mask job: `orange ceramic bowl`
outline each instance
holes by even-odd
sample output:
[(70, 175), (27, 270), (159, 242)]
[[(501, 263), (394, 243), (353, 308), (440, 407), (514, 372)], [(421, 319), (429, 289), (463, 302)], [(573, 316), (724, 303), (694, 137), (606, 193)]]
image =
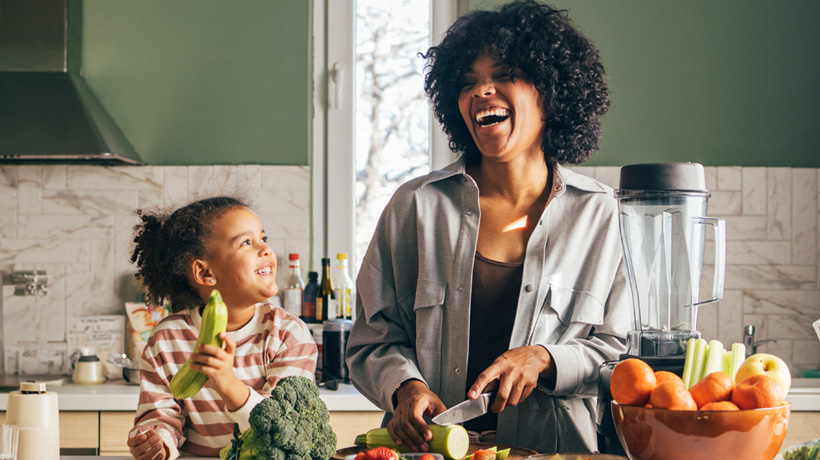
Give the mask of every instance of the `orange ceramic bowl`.
[(786, 435), (790, 413), (790, 405), (786, 403), (780, 407), (733, 411), (681, 411), (633, 406), (623, 406), (612, 401), (612, 415), (618, 436), (630, 460), (672, 460), (717, 459), (772, 460), (777, 454)]

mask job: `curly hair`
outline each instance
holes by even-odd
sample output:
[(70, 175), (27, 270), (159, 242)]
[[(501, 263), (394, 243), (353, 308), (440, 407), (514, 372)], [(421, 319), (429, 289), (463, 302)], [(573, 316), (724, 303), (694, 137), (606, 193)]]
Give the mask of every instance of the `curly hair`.
[(202, 306), (203, 302), (191, 286), (188, 277), (188, 272), (191, 262), (206, 255), (206, 242), (211, 233), (210, 222), (228, 210), (237, 207), (248, 207), (242, 200), (233, 197), (219, 196), (195, 201), (169, 214), (161, 211), (151, 213), (140, 209), (136, 211), (142, 222), (135, 226), (134, 249), (130, 260), (139, 267), (135, 277), (142, 280), (148, 301), (160, 306), (166, 299), (171, 301), (171, 307), (174, 312), (193, 307)]
[(438, 119), (449, 138), (450, 149), (456, 152), (463, 151), (469, 162), (480, 162), (481, 155), (460, 113), (458, 103), (462, 77), (476, 59), (487, 51), (500, 64), (520, 70), (535, 87), (541, 96), (546, 119), (543, 127), (542, 148), (547, 162), (578, 164), (586, 160), (597, 149), (601, 131), (600, 117), (608, 111), (610, 103), (603, 67), (597, 50), (570, 21), (566, 12), (532, 0), (524, 0), (506, 4), (497, 11), (473, 11), (459, 18), (449, 29), (439, 45), (431, 47), (422, 57), (426, 60), (425, 90)]

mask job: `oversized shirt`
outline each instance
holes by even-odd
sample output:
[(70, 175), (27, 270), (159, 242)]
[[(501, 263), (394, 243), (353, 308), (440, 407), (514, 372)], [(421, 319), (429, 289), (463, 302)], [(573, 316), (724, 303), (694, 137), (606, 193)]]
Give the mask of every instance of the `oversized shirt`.
[(195, 396), (182, 400), (175, 399), (169, 391), (170, 381), (194, 351), (202, 319), (198, 308), (188, 309), (164, 318), (154, 329), (148, 340), (140, 361), (140, 380), (141, 390), (134, 427), (129, 434), (129, 438), (149, 429), (156, 429), (171, 452), (171, 459), (179, 457), (179, 450), (198, 456), (218, 456), (220, 449), (230, 444), (236, 422), (242, 432), (249, 427), (250, 410), (264, 398), (269, 396), (278, 381), (285, 376), (298, 375), (313, 379), (318, 355), (317, 347), (310, 331), (304, 323), (284, 310), (265, 302), (256, 305), (254, 317), (244, 326), (227, 334), (236, 344), (233, 373), (251, 389), (249, 398), (243, 406), (234, 411), (228, 411), (218, 393), (207, 383)]
[[(397, 190), (383, 212), (357, 277), (359, 311), (348, 342), (347, 359), (352, 383), (368, 399), (391, 415), (394, 408), (392, 397), (398, 385), (409, 379), (420, 379), (449, 407), (465, 399), (468, 356), (471, 284), (480, 221), (479, 188), (466, 171), (463, 156), (447, 167), (406, 183)], [(510, 348), (540, 344), (549, 351), (557, 378), (552, 386), (542, 379), (528, 398), (515, 407), (507, 407), (498, 416), (497, 443), (526, 447), (541, 452), (597, 451), (595, 424), (599, 365), (624, 353), (630, 310), (620, 242), (617, 205), (611, 188), (556, 164), (550, 198), (526, 245), (523, 274)]]

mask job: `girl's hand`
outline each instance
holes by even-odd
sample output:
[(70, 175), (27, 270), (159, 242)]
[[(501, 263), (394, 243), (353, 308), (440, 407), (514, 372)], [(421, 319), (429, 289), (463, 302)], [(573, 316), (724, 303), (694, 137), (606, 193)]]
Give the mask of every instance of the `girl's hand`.
[(413, 452), (425, 452), (429, 450), (427, 442), (432, 438), (432, 434), (423, 417), (425, 415), (432, 417), (444, 411), (446, 407), (436, 394), (431, 391), (423, 382), (416, 380), (410, 380), (401, 385), (396, 395), (398, 403), (394, 409), (393, 416), (387, 426), (388, 432), (397, 444), (399, 446), (405, 445), (410, 447)]
[(127, 440), (127, 444), (132, 455), (137, 460), (164, 460), (169, 458), (169, 453), (167, 448), (161, 438), (158, 432), (152, 429), (139, 434)]
[(516, 406), (525, 400), (536, 387), (539, 376), (554, 380), (555, 372), (550, 353), (543, 347), (536, 345), (514, 348), (502, 354), (486, 369), (480, 374), (468, 392), (468, 398), (475, 399), (488, 388), (493, 388), (497, 382), (497, 391), (491, 410), (496, 413), (500, 413), (507, 405)]
[(227, 409), (233, 411), (244, 405), (250, 394), (249, 388), (233, 374), (234, 355), (236, 348), (236, 343), (224, 332), (219, 335), (223, 342), (222, 347), (205, 344), (200, 346), (191, 358), (190, 368), (202, 373), (208, 377), (211, 387), (220, 395), (225, 402)]

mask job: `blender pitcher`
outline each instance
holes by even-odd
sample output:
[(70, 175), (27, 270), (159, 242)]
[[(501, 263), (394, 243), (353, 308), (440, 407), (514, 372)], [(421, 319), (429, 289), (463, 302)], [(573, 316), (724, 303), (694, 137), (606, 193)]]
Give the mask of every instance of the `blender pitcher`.
[[(633, 308), (632, 329), (627, 336), (627, 356), (683, 358), (688, 338), (700, 338), (697, 328), (698, 306), (721, 300), (723, 293), (725, 258), (725, 228), (723, 219), (706, 217), (707, 203), (710, 193), (706, 190), (704, 168), (698, 163), (654, 163), (630, 165), (621, 168), (620, 187), (614, 192), (618, 202), (621, 237), (627, 277), (631, 291)], [(714, 275), (711, 297), (702, 301), (700, 297), (704, 245), (707, 227), (714, 229)]]

